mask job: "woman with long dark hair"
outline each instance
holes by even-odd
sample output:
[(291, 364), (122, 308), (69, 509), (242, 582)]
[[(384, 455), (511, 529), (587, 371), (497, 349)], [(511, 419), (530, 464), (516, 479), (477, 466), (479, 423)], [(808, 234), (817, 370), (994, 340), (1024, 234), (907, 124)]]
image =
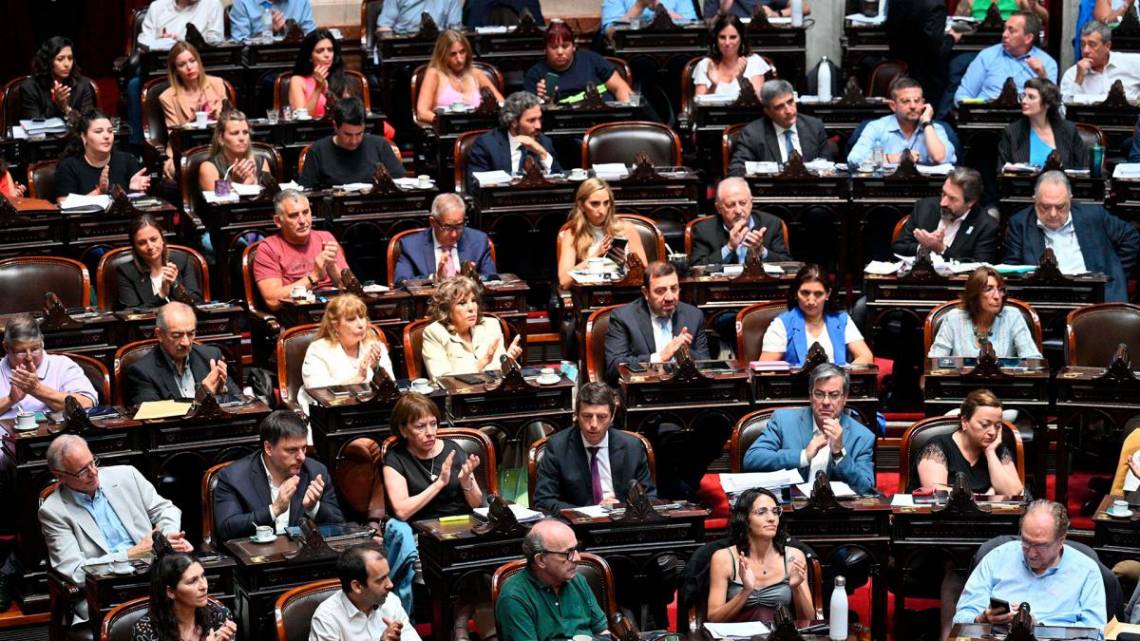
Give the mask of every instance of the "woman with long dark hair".
[(345, 76), (344, 63), (339, 43), (328, 29), (321, 28), (309, 33), (301, 43), (289, 83), (288, 103), (293, 110), (304, 109), (314, 118), (319, 118), (324, 116), (329, 106), (329, 98), (334, 100), (351, 96)]
[(54, 36), (43, 43), (32, 60), (32, 75), (20, 85), (22, 119), (45, 119), (57, 117), (66, 118), (73, 110), (83, 114), (96, 108), (95, 97), (90, 80), (82, 75), (75, 60), (72, 42), (67, 38)]
[(169, 552), (159, 556), (150, 569), (150, 599), (148, 612), (137, 621), (132, 631), (132, 641), (232, 641), (236, 636), (237, 627), (228, 608), (208, 599), (208, 584), (202, 565), (191, 555), (178, 552)]
[(196, 272), (190, 264), (188, 255), (183, 253), (171, 255), (167, 248), (161, 223), (149, 214), (142, 214), (131, 221), (128, 234), (133, 260), (118, 265), (118, 297), (115, 308), (154, 308), (169, 302), (170, 292), (175, 283), (181, 283), (196, 302), (202, 302), (202, 295)]
[(745, 28), (739, 17), (729, 14), (718, 14), (710, 30), (711, 36), (708, 55), (697, 64), (692, 74), (695, 95), (702, 95), (710, 93), (730, 96), (740, 94), (739, 77), (743, 75), (752, 85), (758, 97), (767, 72), (775, 70), (758, 54), (752, 53), (747, 41)]
[(109, 193), (111, 185), (118, 185), (130, 191), (139, 192), (148, 190), (150, 182), (146, 167), (142, 167), (133, 155), (114, 148), (115, 133), (110, 118), (100, 111), (94, 111), (80, 116), (72, 128), (72, 138), (62, 156), (56, 171), (56, 192), (61, 202), (68, 194), (97, 195)]
[(1064, 118), (1060, 113), (1061, 95), (1057, 85), (1048, 79), (1034, 78), (1026, 81), (1020, 103), (1021, 117), (1016, 118), (1003, 130), (998, 149), (998, 171), (1007, 163), (1027, 163), (1043, 167), (1049, 155), (1057, 151), (1064, 169), (1080, 169), (1088, 166), (1087, 148), (1075, 125)]

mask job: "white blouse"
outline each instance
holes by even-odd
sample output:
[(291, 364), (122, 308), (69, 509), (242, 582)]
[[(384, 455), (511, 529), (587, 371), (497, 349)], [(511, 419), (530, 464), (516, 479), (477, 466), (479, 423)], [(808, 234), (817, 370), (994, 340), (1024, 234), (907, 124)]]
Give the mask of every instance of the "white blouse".
[[(298, 394), (298, 403), (307, 415), (311, 399), (305, 388), (317, 388), (345, 384), (357, 378), (360, 364), (371, 348), (372, 340), (366, 340), (359, 347), (357, 357), (350, 357), (336, 340), (321, 339), (311, 342), (307, 350), (302, 366), (302, 378), (303, 386)], [(381, 354), (378, 365), (395, 379), (388, 349), (384, 344), (380, 342)]]
[[(758, 76), (764, 76), (771, 68), (759, 54), (753, 54), (747, 57), (744, 72), (744, 76), (749, 79)], [(712, 63), (711, 58), (705, 57), (697, 65), (694, 69), (692, 76), (694, 86), (709, 86), (713, 84), (709, 77), (709, 68)], [(739, 95), (740, 89), (738, 79), (734, 77), (731, 82), (717, 82), (714, 95), (734, 96)]]

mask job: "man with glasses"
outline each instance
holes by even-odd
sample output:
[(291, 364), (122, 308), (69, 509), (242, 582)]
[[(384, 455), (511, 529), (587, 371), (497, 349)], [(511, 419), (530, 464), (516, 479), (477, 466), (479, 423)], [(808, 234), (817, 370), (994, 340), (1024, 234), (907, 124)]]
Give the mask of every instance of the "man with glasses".
[(783, 222), (778, 217), (763, 211), (753, 211), (752, 194), (747, 182), (740, 177), (729, 177), (718, 183), (714, 205), (720, 217), (696, 223), (692, 229), (693, 248), (690, 260), (693, 265), (716, 264), (744, 264), (747, 250), (757, 251), (761, 260), (774, 262), (792, 260), (784, 241)]
[(487, 234), (466, 224), (466, 205), (461, 197), (451, 192), (437, 195), (433, 201), (430, 214), (430, 228), (410, 234), (400, 241), (398, 258), (393, 277), (394, 282), (398, 286), (408, 279), (434, 279), (441, 281), (457, 276), (466, 262), (473, 262), (481, 276), (490, 276), (496, 273), (497, 268), (491, 254), (490, 242)]
[(645, 447), (637, 437), (612, 426), (617, 400), (612, 389), (602, 382), (591, 382), (580, 388), (577, 397), (576, 427), (555, 433), (547, 442), (544, 455), (538, 466), (533, 506), (547, 513), (557, 515), (563, 509), (592, 505), (613, 505), (626, 500), (630, 482), (637, 479), (652, 499), (657, 496), (650, 474)]
[(221, 350), (214, 346), (195, 343), (196, 329), (196, 314), (191, 306), (171, 301), (157, 311), (155, 333), (159, 345), (130, 365), (126, 370), (124, 380), (124, 399), (129, 406), (149, 401), (195, 398), (198, 386), (203, 385), (214, 395), (238, 395), (241, 391), (230, 375)]
[[(1104, 584), (1098, 562), (1065, 543), (1069, 521), (1065, 507), (1058, 503), (1042, 499), (1031, 503), (1021, 520), (1020, 541), (1010, 541), (994, 548), (984, 556), (973, 570), (957, 603), (954, 623), (1007, 624), (1016, 613), (1021, 602), (1029, 603), (1035, 625), (1095, 628), (1099, 632), (1106, 625), (1106, 601)], [(1009, 602), (1009, 608), (995, 606), (994, 599)]]
[(496, 616), (502, 641), (550, 641), (554, 639), (571, 639), (578, 635), (596, 636), (609, 634), (607, 620), (585, 578), (576, 573), (580, 549), (574, 531), (563, 522), (553, 519), (545, 519), (536, 523), (524, 538), (522, 548), (527, 562), (526, 569), (512, 576), (504, 583), (496, 605)]
[(64, 410), (66, 396), (74, 396), (83, 408), (95, 407), (99, 399), (94, 387), (79, 365), (65, 356), (45, 353), (42, 333), (36, 320), (30, 315), (23, 314), (12, 317), (5, 325), (3, 344), (6, 355), (0, 361), (0, 419), (14, 419), (19, 413), (60, 412)]
[(268, 309), (277, 311), (281, 306), (281, 301), (290, 297), (294, 289), (311, 290), (333, 286), (340, 287), (340, 274), (348, 266), (341, 246), (331, 232), (313, 229), (313, 215), (308, 198), (298, 190), (285, 189), (274, 198), (274, 222), (281, 233), (269, 237), (260, 243), (253, 261), (253, 274), (258, 290)]
[(1073, 204), (1069, 180), (1062, 171), (1047, 171), (1038, 178), (1034, 194), (1034, 205), (1017, 212), (1009, 220), (1002, 263), (1036, 265), (1047, 247), (1053, 250), (1060, 269), (1064, 274), (1103, 273), (1110, 278), (1104, 289), (1106, 302), (1128, 302), (1127, 278), (1136, 262), (1140, 246), (1140, 235), (1133, 226), (1108, 213), (1100, 204)]
[(817, 366), (811, 373), (809, 385), (811, 407), (805, 408), (776, 410), (771, 416), (768, 427), (746, 452), (743, 463), (747, 472), (768, 472), (796, 468), (810, 484), (818, 471), (824, 471), (830, 480), (846, 482), (857, 494), (868, 494), (875, 489), (873, 458), (875, 438), (872, 432), (843, 411), (849, 388), (849, 379), (845, 370), (829, 363)]
[[(55, 438), (46, 450), (47, 467), (59, 481), (59, 486), (43, 501), (38, 513), (51, 567), (78, 584), (83, 585), (85, 566), (148, 558), (151, 552), (153, 530), (161, 530), (175, 550), (188, 553), (194, 550), (180, 529), (181, 511), (168, 500), (159, 495), (152, 484), (132, 465), (100, 466), (83, 437), (65, 434)], [(82, 603), (76, 613), (78, 623), (87, 620), (86, 604)]]

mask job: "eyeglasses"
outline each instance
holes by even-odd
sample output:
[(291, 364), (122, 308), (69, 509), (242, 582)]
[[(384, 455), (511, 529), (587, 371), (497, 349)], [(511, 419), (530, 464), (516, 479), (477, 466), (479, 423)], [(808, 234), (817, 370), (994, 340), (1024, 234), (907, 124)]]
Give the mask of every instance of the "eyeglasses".
[(1023, 551), (1028, 551), (1031, 549), (1040, 552), (1046, 551), (1056, 544), (1057, 541), (1053, 541), (1035, 544), (1029, 543), (1022, 539), (1021, 544)]
[(450, 232), (462, 232), (466, 224), (465, 220), (455, 224), (444, 224), (434, 219), (432, 219), (434, 223), (441, 231)]
[(69, 477), (82, 480), (94, 476), (99, 466), (99, 461), (98, 457), (93, 457), (91, 461), (75, 472), (71, 472), (63, 470), (52, 470), (58, 474)]
[(187, 338), (194, 339), (196, 336), (196, 329), (185, 331), (164, 331), (165, 335), (171, 339), (177, 341)]
[(8, 353), (15, 359), (25, 359), (38, 356), (44, 353), (44, 348), (41, 343), (39, 346), (32, 348), (21, 350), (13, 350)]
[(812, 391), (812, 398), (821, 401), (826, 400), (836, 401), (840, 399), (844, 396), (844, 392), (840, 391), (826, 392), (819, 390)]
[(542, 553), (546, 554), (550, 554), (563, 556), (567, 561), (579, 555), (582, 550), (580, 545), (566, 549), (568, 550), (563, 551), (543, 550)]
[(770, 508), (766, 507), (763, 507), (752, 510), (751, 514), (761, 517), (763, 517), (770, 513), (778, 519), (781, 515), (783, 510), (781, 506), (775, 506)]

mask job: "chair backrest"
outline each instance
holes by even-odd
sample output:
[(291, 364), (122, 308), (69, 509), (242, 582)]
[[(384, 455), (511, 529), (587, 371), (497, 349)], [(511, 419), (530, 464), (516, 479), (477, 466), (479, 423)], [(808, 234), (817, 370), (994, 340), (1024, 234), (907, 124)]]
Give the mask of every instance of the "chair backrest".
[[(913, 424), (904, 434), (899, 451), (900, 461), (899, 465), (900, 475), (899, 487), (909, 493), (919, 486), (917, 467), (919, 456), (923, 450), (933, 439), (946, 434), (952, 434), (960, 428), (961, 421), (959, 416), (939, 416), (923, 419)], [(1019, 430), (1012, 423), (1002, 420), (1002, 442), (1014, 455), (1014, 460), (1023, 488), (1025, 481), (1025, 472), (1024, 449)], [(947, 481), (952, 484), (952, 478)]]
[[(498, 493), (497, 465), (494, 445), (489, 437), (480, 430), (469, 428), (440, 428), (437, 433), (438, 438), (445, 439), (452, 442), (462, 450), (465, 456), (473, 454), (479, 457), (480, 465), (472, 471), (485, 495)], [(384, 460), (389, 450), (396, 445), (398, 439), (397, 435), (393, 434), (385, 439), (381, 447), (380, 460)]]
[(585, 369), (587, 377), (586, 382), (601, 382), (605, 380), (606, 365), (605, 344), (611, 313), (621, 305), (612, 305), (595, 310), (588, 316), (585, 334), (586, 338)]
[(40, 311), (44, 306), (44, 293), (53, 291), (66, 307), (85, 307), (90, 303), (91, 285), (88, 271), (81, 261), (68, 258), (49, 256), (23, 256), (0, 260), (0, 291), (5, 293), (0, 300), (0, 314)]
[(740, 310), (736, 315), (737, 351), (737, 359), (741, 366), (747, 367), (750, 362), (758, 359), (762, 351), (763, 337), (772, 321), (787, 310), (787, 302), (782, 300), (755, 303)]
[(488, 129), (479, 129), (464, 132), (458, 135), (454, 143), (453, 149), (454, 175), (455, 192), (461, 195), (466, 194), (466, 165), (469, 152), (477, 138), (490, 130)]
[(381, 521), (386, 515), (382, 473), (381, 446), (374, 439), (362, 436), (345, 443), (336, 454), (332, 473), (339, 502), (349, 520), (364, 521)]
[(55, 185), (55, 179), (58, 160), (46, 160), (33, 163), (27, 167), (27, 181), (30, 197), (43, 199), (55, 203), (58, 196)]
[[(143, 118), (143, 131), (145, 140), (153, 146), (165, 145), (169, 137), (169, 132), (165, 120), (165, 115), (159, 98), (164, 91), (171, 86), (166, 76), (152, 78), (144, 83), (141, 94), (141, 111)], [(227, 99), (232, 105), (237, 105), (237, 95), (236, 90), (228, 80), (222, 79)]]
[(21, 84), (30, 76), (24, 75), (15, 77), (0, 87), (0, 135), (7, 137), (11, 127), (19, 122), (21, 110)]
[[(948, 313), (959, 305), (961, 301), (948, 301), (932, 309), (928, 314), (924, 322), (924, 340), (923, 357), (928, 353), (935, 337), (936, 337), (942, 321)], [(1042, 331), (1040, 321), (1037, 314), (1030, 305), (1017, 299), (1007, 298), (1004, 304), (1016, 308), (1022, 315), (1031, 332), (1038, 351), (1042, 351)]]
[[(550, 437), (546, 435), (533, 443), (528, 450), (527, 460), (528, 474), (528, 497), (530, 506), (534, 504), (534, 492), (536, 484), (538, 466), (544, 455), (547, 443)], [(651, 444), (645, 436), (636, 432), (624, 432), (628, 434), (634, 436), (640, 440), (646, 453), (647, 463), (651, 480), (656, 484), (655, 454)]]
[(133, 629), (138, 620), (149, 612), (149, 596), (143, 596), (123, 602), (110, 610), (104, 618), (100, 627), (100, 641), (130, 641), (133, 637)]
[[(1086, 149), (1092, 149), (1094, 145), (1099, 145), (1103, 150), (1106, 146), (1106, 138), (1104, 132), (1099, 126), (1088, 123), (1074, 123), (1078, 133), (1085, 145)], [(1102, 153), (1101, 166), (1103, 168), (1105, 160)]]
[[(360, 71), (344, 68), (346, 86), (348, 93), (361, 99), (366, 113), (371, 113), (371, 99), (368, 81)], [(289, 106), (289, 83), (292, 76), (292, 71), (287, 71), (279, 74), (274, 81), (273, 94), (273, 108), (280, 112), (284, 106)]]
[(582, 166), (588, 168), (594, 164), (605, 163), (615, 163), (632, 164), (639, 153), (647, 153), (654, 166), (678, 166), (682, 164), (682, 148), (679, 136), (668, 126), (660, 123), (648, 121), (623, 121), (598, 124), (591, 127), (585, 132), (582, 142)]
[(243, 288), (246, 302), (251, 312), (259, 311), (264, 312), (268, 310), (257, 286), (253, 271), (253, 266), (258, 248), (263, 241), (257, 241), (247, 246), (243, 251), (241, 264), (242, 268)]
[(218, 475), (221, 470), (233, 463), (232, 460), (216, 464), (207, 469), (203, 475), (201, 487), (202, 505), (202, 542), (206, 545), (214, 545), (215, 548), (220, 547), (220, 542), (213, 541), (214, 517), (214, 495), (218, 481)]
[[(292, 327), (284, 331), (278, 336), (276, 354), (280, 397), (282, 402), (296, 401), (300, 389), (303, 385), (302, 370), (304, 359), (311, 342), (315, 340), (320, 323), (310, 323)], [(373, 325), (379, 340), (388, 348), (387, 338), (380, 328)]]
[(734, 426), (729, 443), (729, 464), (731, 472), (735, 473), (744, 472), (743, 459), (748, 449), (752, 444), (766, 429), (772, 414), (777, 408), (767, 408), (753, 411), (741, 417)]
[(1105, 303), (1080, 307), (1067, 314), (1066, 329), (1065, 364), (1075, 366), (1107, 367), (1120, 343), (1126, 344), (1133, 359), (1140, 353), (1140, 306), (1124, 303)]
[(723, 130), (721, 144), (722, 176), (729, 176), (729, 168), (733, 149), (739, 138), (741, 131), (746, 127), (748, 123), (738, 123), (727, 127)]
[[(429, 317), (413, 321), (405, 326), (403, 333), (403, 343), (406, 367), (408, 378), (412, 380), (423, 377), (428, 378), (426, 366), (422, 355), (423, 335), (425, 328), (435, 320)], [(499, 320), (504, 339), (503, 346), (509, 345), (512, 339), (509, 323), (494, 314), (483, 314)]]
[(383, 0), (362, 0), (360, 12), (360, 24), (361, 32), (364, 42), (366, 54), (371, 51), (375, 43), (375, 33), (378, 17), (383, 5)]
[(144, 340), (134, 341), (118, 348), (115, 353), (113, 373), (115, 400), (115, 405), (123, 405), (124, 401), (123, 392), (123, 379), (128, 368), (159, 345), (157, 338), (149, 338)]
[(325, 600), (341, 589), (340, 579), (333, 578), (320, 580), (293, 588), (280, 595), (275, 602), (276, 641), (305, 641), (309, 639), (311, 624), (315, 610)]
[[(181, 152), (180, 188), (182, 200), (186, 211), (194, 211), (197, 207), (201, 192), (199, 185), (199, 174), (201, 165), (209, 159), (209, 145), (200, 145)], [(274, 146), (268, 143), (250, 141), (255, 160), (259, 166), (264, 162), (268, 163), (271, 174), (278, 182), (282, 181), (283, 162), (280, 154)]]
[(646, 254), (647, 264), (655, 261), (668, 259), (665, 244), (665, 237), (654, 221), (648, 217), (633, 213), (621, 213), (616, 216), (629, 223), (636, 229)]
[(1123, 494), (1123, 485), (1129, 469), (1127, 462), (1140, 447), (1140, 426), (1134, 426), (1129, 433), (1126, 429), (1127, 434), (1123, 441), (1120, 455), (1111, 489), (1110, 494), (1117, 495)]
[[(589, 552), (582, 552), (577, 561), (577, 571), (585, 578), (591, 589), (598, 604), (606, 615), (607, 621), (612, 622), (618, 612), (613, 574), (609, 564), (601, 557)], [(516, 559), (505, 564), (496, 569), (491, 579), (491, 609), (496, 609), (497, 601), (506, 581), (526, 568), (526, 559)]]
[(56, 354), (67, 357), (80, 366), (86, 376), (99, 396), (99, 404), (110, 405), (112, 401), (111, 390), (112, 392), (110, 373), (105, 364), (97, 359), (83, 354), (65, 352)]
[[(96, 293), (99, 309), (110, 310), (115, 308), (118, 298), (119, 275), (118, 267), (133, 260), (133, 255), (129, 246), (115, 248), (103, 254), (100, 258), (96, 271)], [(185, 255), (189, 266), (193, 269), (202, 290), (203, 301), (211, 301), (209, 274), (207, 262), (204, 256), (192, 248), (180, 245), (167, 245), (170, 255)]]
[[(427, 64), (421, 64), (412, 73), (410, 81), (410, 93), (413, 123), (426, 127), (426, 123), (420, 122), (416, 109), (421, 88), (428, 66)], [(504, 76), (498, 68), (487, 62), (477, 60), (472, 62), (472, 68), (487, 77), (501, 94), (504, 90)]]
[(869, 76), (866, 93), (867, 97), (881, 97), (890, 98), (890, 86), (898, 77), (906, 75), (909, 67), (906, 62), (899, 60), (886, 60), (876, 65)]

